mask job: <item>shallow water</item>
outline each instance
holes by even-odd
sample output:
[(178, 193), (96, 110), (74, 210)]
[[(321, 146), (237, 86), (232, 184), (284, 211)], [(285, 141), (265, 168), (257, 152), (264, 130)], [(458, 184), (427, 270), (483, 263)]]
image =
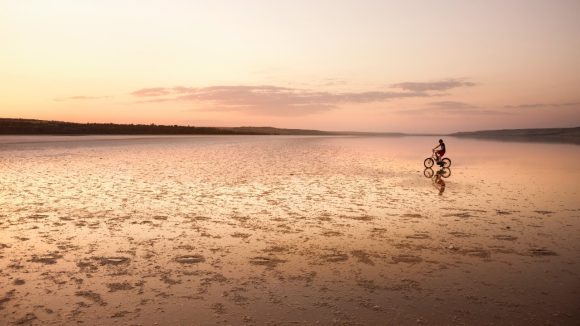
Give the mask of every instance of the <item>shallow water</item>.
[(63, 324), (71, 323), (136, 325), (167, 324), (385, 324), (577, 324), (580, 319), (580, 255), (579, 146), (445, 139), (452, 162), (449, 178), (425, 176), (423, 161), (437, 141), (432, 137), (195, 136), (139, 137), (92, 136), (74, 137), (3, 137), (0, 143), (0, 323)]

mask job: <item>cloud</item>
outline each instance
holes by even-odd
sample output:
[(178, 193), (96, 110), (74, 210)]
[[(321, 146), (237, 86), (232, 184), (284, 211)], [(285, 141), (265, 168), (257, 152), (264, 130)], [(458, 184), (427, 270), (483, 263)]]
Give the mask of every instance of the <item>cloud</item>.
[(478, 107), (467, 103), (454, 101), (441, 101), (437, 102), (433, 102), (427, 104), (434, 108), (442, 109), (447, 110), (464, 110), (477, 109)]
[(521, 108), (525, 109), (532, 108), (537, 108), (558, 107), (567, 107), (580, 106), (580, 102), (569, 102), (565, 103), (534, 103), (530, 104), (510, 105), (505, 105), (504, 108), (514, 108), (516, 109)]
[(327, 78), (319, 85), (322, 86), (342, 86), (347, 84), (348, 83), (344, 80), (333, 78)]
[(95, 100), (100, 99), (109, 98), (109, 96), (84, 96), (80, 95), (78, 96), (74, 96), (62, 98), (54, 99), (55, 101), (59, 101), (78, 100)]
[(397, 111), (400, 113), (412, 115), (425, 114), (434, 114), (444, 116), (479, 115), (504, 115), (509, 113), (500, 111), (483, 108), (463, 102), (451, 101), (441, 101), (437, 102), (433, 102), (427, 103), (427, 107), (416, 109)]
[(157, 87), (158, 88), (145, 88), (135, 91), (131, 93), (132, 95), (140, 97), (157, 96), (167, 95), (171, 94), (171, 93), (170, 89)]
[(234, 110), (266, 115), (302, 115), (335, 109), (343, 104), (354, 103), (364, 103), (381, 102), (395, 99), (432, 96), (428, 93), (417, 91), (378, 91), (356, 92), (332, 92), (274, 86), (270, 85), (248, 86), (231, 85), (196, 88), (179, 86), (170, 88), (146, 88), (131, 92), (134, 96), (147, 99), (139, 102), (155, 102), (172, 101), (195, 102), (209, 105), (207, 110)]
[(445, 79), (443, 80), (427, 82), (407, 82), (392, 84), (391, 87), (393, 88), (397, 88), (408, 91), (416, 92), (439, 91), (446, 91), (454, 88), (465, 87), (470, 87), (478, 85), (472, 82), (466, 81), (462, 79)]

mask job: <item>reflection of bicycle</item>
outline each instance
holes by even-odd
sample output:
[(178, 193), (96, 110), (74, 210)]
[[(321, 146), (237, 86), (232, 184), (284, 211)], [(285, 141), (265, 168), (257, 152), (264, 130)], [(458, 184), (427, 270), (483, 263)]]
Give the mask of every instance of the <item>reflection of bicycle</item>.
[(437, 171), (433, 177), (431, 179), (435, 188), (439, 190), (439, 195), (441, 195), (445, 192), (446, 184), (444, 180), (443, 181), (443, 176), (446, 175), (445, 177), (451, 176), (450, 175), (450, 169), (448, 168), (441, 168), (441, 169)]
[(450, 168), (446, 167), (444, 167), (440, 168), (436, 173), (431, 167), (427, 167), (424, 171), (424, 176), (428, 178), (431, 178), (435, 175), (443, 177), (443, 178), (447, 178), (451, 176), (451, 172)]
[(424, 161), (424, 165), (426, 168), (430, 168), (436, 163), (442, 167), (447, 168), (451, 166), (451, 160), (448, 158), (444, 158), (438, 162), (437, 162), (437, 157), (435, 153), (435, 150), (433, 150), (432, 157), (426, 158)]

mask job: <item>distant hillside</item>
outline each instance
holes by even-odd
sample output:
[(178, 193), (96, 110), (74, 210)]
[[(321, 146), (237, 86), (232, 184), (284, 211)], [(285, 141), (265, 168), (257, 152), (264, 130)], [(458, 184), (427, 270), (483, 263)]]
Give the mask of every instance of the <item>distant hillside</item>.
[[(327, 136), (338, 135), (394, 137), (413, 136), (401, 133), (343, 132), (330, 132), (317, 130), (299, 129), (286, 129), (270, 127), (199, 127), (174, 125), (93, 123), (79, 123), (26, 119), (14, 119), (0, 118), (0, 135), (318, 135)], [(458, 132), (448, 136), (513, 141), (523, 141), (546, 142), (569, 143), (580, 144), (580, 127), (574, 128), (528, 129), (495, 130), (468, 132)]]
[(571, 143), (576, 144), (580, 144), (580, 127), (576, 127), (574, 128), (559, 128), (537, 129), (520, 129), (498, 130), (493, 130), (469, 132), (458, 132), (449, 135), (451, 136), (460, 137), (490, 139), (499, 140), (521, 141), (544, 142)]
[(335, 135), (339, 134), (330, 132), (316, 130), (300, 129), (285, 129), (270, 127), (233, 127), (229, 128), (221, 128), (219, 129), (233, 131), (234, 133), (241, 134), (252, 134), (275, 135)]
[(7, 135), (209, 135), (311, 135), (334, 135), (339, 133), (334, 133), (315, 130), (289, 129), (283, 129), (268, 127), (236, 127), (232, 128), (212, 127), (200, 127), (169, 125), (120, 124), (104, 123), (74, 123), (58, 121), (52, 121), (25, 119), (10, 119), (0, 118), (0, 134)]

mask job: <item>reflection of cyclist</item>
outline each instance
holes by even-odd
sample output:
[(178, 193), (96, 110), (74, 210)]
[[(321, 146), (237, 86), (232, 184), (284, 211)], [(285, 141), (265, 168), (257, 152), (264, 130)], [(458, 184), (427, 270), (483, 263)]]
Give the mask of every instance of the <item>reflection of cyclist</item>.
[(442, 195), (445, 190), (445, 182), (442, 178), (442, 173), (443, 175), (444, 171), (442, 168), (441, 170), (437, 171), (434, 177), (433, 178), (433, 183), (435, 187), (439, 190), (439, 195)]
[[(446, 148), (445, 144), (442, 139), (439, 139), (439, 145), (432, 149), (434, 150), (435, 152), (438, 165), (439, 164), (441, 164), (440, 159), (441, 161), (441, 157), (445, 154), (446, 150)], [(442, 148), (439, 150), (435, 151), (437, 149), (438, 148)]]

